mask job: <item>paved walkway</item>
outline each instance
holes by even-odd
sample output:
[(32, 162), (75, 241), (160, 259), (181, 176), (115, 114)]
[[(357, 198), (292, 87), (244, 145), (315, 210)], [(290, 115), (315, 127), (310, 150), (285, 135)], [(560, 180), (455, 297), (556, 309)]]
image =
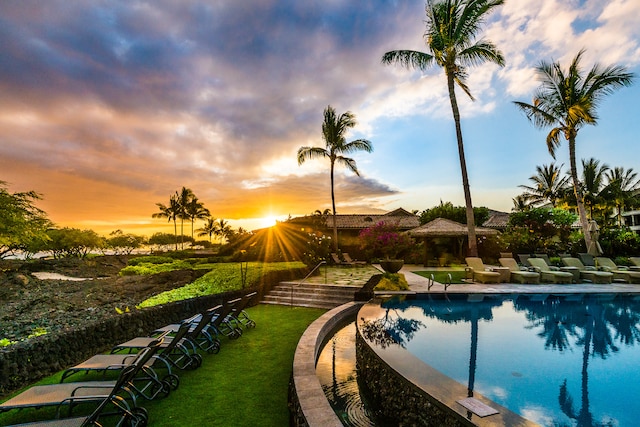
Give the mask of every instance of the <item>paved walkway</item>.
[[(640, 285), (623, 283), (601, 284), (593, 284), (588, 282), (579, 284), (519, 284), (511, 283), (489, 284), (481, 284), (477, 283), (469, 284), (455, 284), (451, 285), (447, 288), (447, 292), (452, 293), (489, 293), (502, 294), (525, 293), (636, 293), (640, 294)], [(404, 265), (400, 272), (405, 275), (411, 291), (418, 293), (424, 293), (429, 292), (428, 286), (429, 282), (428, 279), (412, 272), (415, 271), (434, 270), (434, 268), (428, 268), (417, 265)], [(442, 284), (435, 282), (431, 288), (431, 292), (442, 292), (445, 290)], [(438, 270), (448, 270), (445, 268), (438, 268)]]

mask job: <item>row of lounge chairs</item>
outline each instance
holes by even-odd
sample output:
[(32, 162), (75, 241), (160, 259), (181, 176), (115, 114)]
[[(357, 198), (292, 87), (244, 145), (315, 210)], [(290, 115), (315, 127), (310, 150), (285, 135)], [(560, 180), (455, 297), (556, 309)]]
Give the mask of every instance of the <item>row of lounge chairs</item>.
[(561, 258), (563, 267), (552, 266), (546, 254), (524, 255), (520, 253), (519, 258), (524, 265), (518, 265), (517, 261), (509, 254), (503, 254), (499, 260), (501, 268), (486, 266), (480, 258), (472, 257), (465, 258), (474, 281), (484, 283), (495, 283), (501, 281), (502, 276), (501, 272), (507, 267), (509, 271), (509, 281), (515, 283), (538, 283), (542, 282), (561, 283), (587, 282), (605, 284), (615, 281), (630, 283), (640, 283), (640, 268), (617, 266), (610, 258), (602, 257), (594, 257), (594, 266), (585, 265), (580, 258), (567, 256)]
[[(255, 323), (244, 310), (257, 293), (253, 292), (241, 298), (231, 300), (175, 324), (171, 324), (156, 330), (148, 337), (138, 337), (113, 347), (110, 354), (99, 354), (64, 371), (59, 384), (34, 386), (0, 404), (0, 412), (30, 408), (55, 407), (55, 419), (18, 425), (24, 427), (90, 426), (101, 425), (101, 419), (110, 418), (110, 425), (146, 426), (148, 422), (148, 413), (139, 403), (140, 399), (151, 400), (167, 396), (180, 385), (176, 370), (195, 369), (204, 361), (198, 350), (216, 354), (220, 349), (222, 336), (232, 339), (240, 338), (243, 329), (255, 327)], [(104, 378), (109, 373), (118, 373), (117, 378), (111, 380), (64, 382), (72, 377), (77, 380), (77, 374), (100, 373)], [(88, 404), (96, 406), (91, 414), (81, 417), (71, 417), (73, 408)], [(61, 414), (64, 407), (68, 408), (66, 414)]]

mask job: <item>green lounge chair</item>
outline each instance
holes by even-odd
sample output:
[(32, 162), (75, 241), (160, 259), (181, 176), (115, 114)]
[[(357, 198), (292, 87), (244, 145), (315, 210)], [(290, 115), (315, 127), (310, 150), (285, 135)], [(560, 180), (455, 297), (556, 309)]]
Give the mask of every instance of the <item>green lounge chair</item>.
[(595, 270), (595, 267), (588, 267), (584, 265), (580, 259), (571, 257), (562, 258), (563, 264), (569, 267), (575, 267), (579, 269), (581, 279), (589, 281), (593, 283), (606, 284), (611, 283), (613, 279), (613, 273), (603, 271), (599, 271)]
[[(132, 383), (140, 370), (154, 354), (158, 346), (144, 348), (138, 353), (133, 364), (122, 370), (117, 381), (90, 381), (54, 384), (34, 386), (0, 404), (0, 412), (18, 409), (49, 407), (56, 407), (56, 419), (60, 418), (62, 407), (67, 407), (69, 417), (73, 408), (80, 404), (91, 404), (106, 405), (113, 402), (116, 407), (115, 414), (122, 418), (117, 425), (121, 425), (125, 418), (129, 418), (130, 425), (145, 425), (148, 417), (145, 409), (136, 407), (136, 397), (133, 391)], [(85, 425), (81, 418), (73, 418), (61, 423), (53, 420), (53, 425)]]
[(637, 284), (640, 283), (640, 271), (632, 271), (625, 267), (616, 265), (610, 258), (604, 257), (596, 257), (595, 260), (599, 268), (603, 271), (609, 272), (613, 274), (613, 280), (620, 280), (629, 283), (633, 283)]
[(467, 257), (465, 259), (468, 266), (472, 269), (473, 273), (473, 278), (474, 282), (489, 283), (498, 283), (500, 280), (500, 274), (492, 271), (488, 271), (484, 265), (481, 258), (473, 257)]
[(547, 263), (541, 258), (529, 258), (528, 260), (530, 264), (540, 275), (541, 280), (546, 282), (557, 283), (572, 283), (574, 277), (572, 273), (568, 272), (553, 270), (549, 267)]
[(511, 281), (523, 284), (528, 283), (540, 283), (540, 274), (536, 272), (525, 269), (524, 270), (519, 266), (514, 258), (500, 258), (499, 261), (502, 266), (509, 268)]

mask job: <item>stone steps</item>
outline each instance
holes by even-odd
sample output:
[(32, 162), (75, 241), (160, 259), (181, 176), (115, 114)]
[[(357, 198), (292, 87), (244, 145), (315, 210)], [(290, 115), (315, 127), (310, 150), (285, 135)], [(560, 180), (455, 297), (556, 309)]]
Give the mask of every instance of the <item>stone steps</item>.
[(283, 282), (275, 286), (263, 299), (260, 303), (269, 304), (273, 304), (331, 309), (343, 304), (354, 300), (354, 293), (360, 288), (351, 286), (344, 286), (329, 284), (316, 284), (310, 283), (300, 284), (297, 282)]

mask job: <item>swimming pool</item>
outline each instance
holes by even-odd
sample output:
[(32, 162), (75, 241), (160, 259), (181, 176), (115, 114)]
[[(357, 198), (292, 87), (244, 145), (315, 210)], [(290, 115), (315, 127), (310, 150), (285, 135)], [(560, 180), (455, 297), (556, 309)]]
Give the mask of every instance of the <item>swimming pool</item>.
[(635, 426), (640, 418), (640, 368), (640, 297), (629, 295), (579, 294), (575, 295), (511, 295), (505, 296), (467, 295), (460, 299), (439, 298), (403, 299), (395, 298), (377, 303), (369, 303), (359, 312), (360, 329), (367, 342), (382, 349), (391, 349), (396, 353), (408, 352), (436, 370), (466, 387), (468, 396), (481, 395), (527, 419), (545, 426), (594, 426), (598, 425)]

